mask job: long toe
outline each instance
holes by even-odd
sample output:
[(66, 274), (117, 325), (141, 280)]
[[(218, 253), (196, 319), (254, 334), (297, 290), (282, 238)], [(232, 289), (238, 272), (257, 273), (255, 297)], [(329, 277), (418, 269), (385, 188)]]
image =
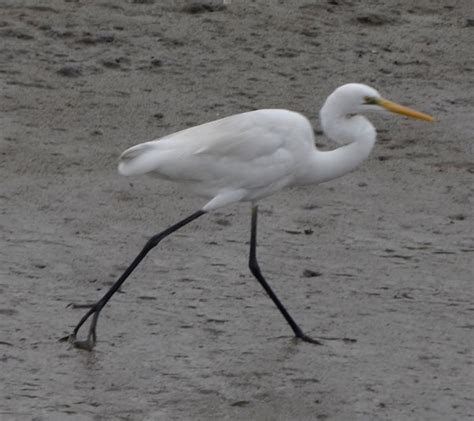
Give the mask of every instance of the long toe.
[(68, 308), (77, 309), (92, 308), (97, 304), (95, 303), (70, 303), (65, 307)]
[(308, 343), (311, 343), (317, 345), (323, 345), (323, 343), (306, 335), (307, 334), (303, 334), (296, 336), (296, 338)]
[(320, 339), (327, 341), (341, 341), (345, 343), (356, 343), (357, 341), (357, 339), (346, 337), (333, 337), (321, 336)]
[(83, 341), (75, 340), (71, 342), (74, 347), (80, 349), (85, 350), (91, 352), (93, 349), (95, 345), (95, 341), (90, 340), (90, 338), (86, 339), (88, 340), (81, 340)]
[(75, 335), (71, 334), (60, 338), (59, 340), (58, 338), (58, 342), (71, 342), (71, 344), (74, 340), (74, 336)]

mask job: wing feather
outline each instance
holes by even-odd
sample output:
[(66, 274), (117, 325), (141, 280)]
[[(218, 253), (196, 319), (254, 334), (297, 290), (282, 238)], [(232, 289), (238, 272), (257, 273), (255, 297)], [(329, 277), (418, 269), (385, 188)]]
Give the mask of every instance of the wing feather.
[(290, 176), (294, 163), (294, 157), (291, 150), (295, 127), (300, 127), (303, 120), (311, 128), (306, 118), (296, 113), (284, 110), (258, 110), (232, 116), (180, 131), (156, 140), (135, 146), (125, 151), (120, 158), (119, 170), (123, 175), (142, 174), (150, 171), (162, 178), (196, 184), (205, 182), (207, 186), (216, 189), (220, 186), (231, 186), (237, 188), (261, 188)]

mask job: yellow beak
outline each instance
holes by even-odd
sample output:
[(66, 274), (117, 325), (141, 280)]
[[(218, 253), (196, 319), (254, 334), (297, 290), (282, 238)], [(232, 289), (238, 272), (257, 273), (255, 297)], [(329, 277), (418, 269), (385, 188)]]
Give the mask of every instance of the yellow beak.
[(389, 111), (403, 115), (413, 118), (432, 122), (435, 120), (432, 116), (398, 104), (388, 100), (381, 98), (377, 98), (375, 101), (377, 105), (381, 106)]

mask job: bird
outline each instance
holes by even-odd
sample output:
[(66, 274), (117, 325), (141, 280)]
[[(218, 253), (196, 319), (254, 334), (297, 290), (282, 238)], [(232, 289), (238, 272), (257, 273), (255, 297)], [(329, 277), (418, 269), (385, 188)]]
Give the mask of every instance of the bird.
[[(233, 115), (173, 133), (158, 139), (139, 144), (124, 151), (119, 158), (118, 172), (125, 176), (148, 174), (166, 180), (181, 184), (192, 193), (203, 199), (204, 203), (198, 210), (150, 238), (128, 267), (111, 287), (83, 316), (71, 334), (60, 340), (71, 342), (75, 347), (90, 351), (95, 347), (97, 340), (96, 328), (99, 314), (110, 299), (149, 252), (165, 238), (200, 217), (217, 209), (241, 202), (249, 202), (251, 210), (249, 269), (279, 310), (292, 330), (296, 338), (308, 343), (321, 344), (321, 340), (310, 337), (304, 332), (289, 313), (268, 283), (261, 271), (257, 258), (257, 222), (259, 201), (285, 188), (318, 184), (340, 177), (353, 171), (368, 157), (376, 141), (376, 129), (364, 115), (369, 112), (386, 111), (429, 122), (434, 121), (432, 116), (398, 104), (382, 97), (376, 89), (361, 83), (348, 83), (337, 88), (328, 96), (320, 111), (320, 121), (324, 134), (338, 145), (334, 150), (322, 151), (316, 147), (313, 128), (309, 120), (300, 113), (283, 109), (260, 109)], [(92, 316), (86, 340), (76, 339), (81, 326)]]

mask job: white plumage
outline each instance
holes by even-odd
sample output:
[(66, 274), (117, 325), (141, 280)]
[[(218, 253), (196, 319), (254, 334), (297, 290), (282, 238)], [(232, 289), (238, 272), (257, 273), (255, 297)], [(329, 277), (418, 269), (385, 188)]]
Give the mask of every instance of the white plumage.
[(161, 178), (179, 182), (198, 195), (208, 199), (215, 199), (212, 204), (208, 204), (205, 208), (209, 210), (237, 201), (253, 201), (269, 195), (293, 183), (299, 176), (294, 170), (298, 162), (304, 163), (304, 157), (313, 152), (314, 142), (311, 124), (305, 117), (297, 113), (285, 110), (258, 110), (228, 117), (175, 133), (157, 140), (135, 146), (125, 151), (120, 157), (119, 172), (124, 175), (131, 175), (148, 173)]
[[(151, 174), (160, 178), (180, 183), (208, 201), (203, 207), (191, 215), (152, 237), (120, 277), (101, 299), (82, 318), (71, 335), (63, 339), (71, 341), (76, 347), (92, 350), (96, 342), (96, 326), (100, 311), (151, 249), (163, 239), (209, 211), (240, 201), (252, 202), (252, 209), (249, 268), (289, 324), (297, 338), (310, 343), (321, 343), (306, 335), (290, 315), (266, 281), (260, 270), (256, 256), (258, 200), (289, 186), (320, 183), (343, 175), (353, 170), (367, 158), (376, 141), (376, 131), (372, 125), (361, 113), (383, 109), (423, 120), (432, 121), (432, 117), (383, 99), (376, 90), (361, 84), (347, 84), (337, 89), (329, 96), (320, 112), (322, 128), (326, 135), (343, 146), (331, 151), (323, 152), (316, 149), (312, 126), (305, 117), (295, 112), (278, 109), (265, 109), (235, 115), (171, 134), (160, 139), (140, 144), (127, 150), (121, 155), (118, 170), (123, 175)], [(75, 340), (79, 329), (90, 316), (93, 316), (86, 341)]]
[(256, 201), (288, 186), (319, 183), (337, 177), (353, 170), (369, 155), (375, 141), (375, 129), (365, 117), (351, 114), (379, 108), (382, 104), (367, 103), (366, 98), (376, 101), (381, 100), (377, 90), (361, 84), (348, 84), (337, 89), (327, 100), (321, 111), (321, 123), (324, 130), (333, 140), (346, 145), (334, 151), (326, 152), (318, 151), (315, 145), (312, 126), (306, 117), (295, 112), (279, 109), (264, 109), (235, 115), (177, 132), (159, 139), (137, 145), (127, 150), (121, 155), (118, 170), (123, 175), (135, 175), (149, 173), (160, 178), (181, 183), (196, 194), (209, 200), (202, 210), (209, 211), (239, 201)]

